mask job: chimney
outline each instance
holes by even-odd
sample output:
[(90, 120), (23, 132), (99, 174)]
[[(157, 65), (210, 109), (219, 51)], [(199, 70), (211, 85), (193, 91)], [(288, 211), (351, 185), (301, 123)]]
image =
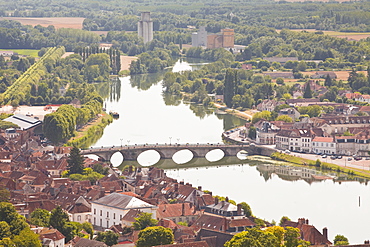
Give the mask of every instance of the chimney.
[(210, 190), (208, 194), (212, 196), (212, 192)]
[(175, 192), (178, 192), (179, 186), (178, 182), (177, 184), (176, 182), (174, 186)]
[(198, 190), (201, 191), (202, 191), (202, 186), (198, 186)]
[(229, 198), (227, 196), (225, 199), (226, 202), (229, 202)]
[(184, 185), (184, 181), (180, 181), (180, 184), (183, 185)]
[(326, 240), (327, 240), (328, 234), (328, 230), (325, 226), (325, 228), (323, 228), (323, 235)]
[(303, 218), (299, 218), (298, 220), (298, 224), (302, 224), (300, 225), (305, 224), (305, 219)]
[(219, 202), (218, 198), (216, 196), (215, 200), (215, 204), (216, 206)]
[(370, 241), (369, 240), (365, 240), (364, 243), (365, 244), (370, 244)]
[(241, 204), (237, 204), (237, 214), (238, 216), (242, 215), (242, 205)]
[(100, 198), (105, 196), (105, 189), (103, 186), (100, 190)]
[(309, 221), (310, 220), (306, 219), (306, 224), (309, 225)]
[(228, 221), (225, 217), (224, 220), (224, 227), (223, 231), (226, 232), (228, 228)]
[(185, 203), (182, 203), (182, 212), (181, 216), (185, 216)]

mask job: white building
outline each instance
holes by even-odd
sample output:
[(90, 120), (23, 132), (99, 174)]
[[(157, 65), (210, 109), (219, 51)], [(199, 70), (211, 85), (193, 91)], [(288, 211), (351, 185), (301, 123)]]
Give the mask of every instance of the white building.
[(192, 33), (192, 47), (198, 47), (202, 46), (203, 47), (207, 47), (207, 31), (205, 30), (205, 26), (200, 26), (198, 32)]
[(149, 42), (153, 40), (153, 22), (150, 17), (150, 12), (142, 12), (141, 15), (141, 19), (138, 23), (138, 33), (139, 37), (143, 37), (145, 43)]
[(313, 152), (317, 153), (330, 154), (336, 154), (336, 144), (333, 137), (315, 137), (312, 141), (312, 148)]
[(157, 207), (141, 200), (135, 197), (117, 193), (113, 193), (103, 197), (91, 203), (92, 225), (99, 226), (104, 228), (108, 228), (113, 225), (117, 225), (121, 223), (121, 219), (127, 214), (129, 210), (134, 209), (139, 210), (146, 213), (151, 213), (153, 219), (156, 219), (156, 213)]

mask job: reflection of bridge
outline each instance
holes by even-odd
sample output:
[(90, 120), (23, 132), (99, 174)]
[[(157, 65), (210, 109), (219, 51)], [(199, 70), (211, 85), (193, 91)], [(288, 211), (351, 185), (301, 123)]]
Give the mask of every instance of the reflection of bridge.
[(80, 154), (85, 155), (92, 154), (96, 155), (105, 161), (109, 161), (114, 153), (119, 152), (121, 153), (125, 161), (137, 161), (138, 156), (145, 151), (152, 150), (156, 151), (160, 155), (160, 159), (172, 159), (174, 154), (182, 150), (189, 150), (193, 154), (193, 158), (205, 158), (206, 154), (213, 150), (219, 150), (223, 151), (225, 157), (232, 156), (236, 156), (241, 150), (246, 151), (250, 155), (263, 155), (270, 156), (275, 150), (266, 147), (246, 144), (240, 145), (212, 144), (174, 144), (170, 145), (154, 144), (145, 144), (143, 145), (129, 145), (114, 147), (116, 146), (111, 147), (91, 148), (86, 150), (82, 150)]

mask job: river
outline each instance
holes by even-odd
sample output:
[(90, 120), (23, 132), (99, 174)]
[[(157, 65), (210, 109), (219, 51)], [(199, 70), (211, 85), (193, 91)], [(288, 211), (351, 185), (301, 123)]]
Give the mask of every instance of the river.
[[(204, 189), (212, 191), (214, 195), (227, 196), (238, 203), (245, 201), (251, 206), (254, 215), (266, 220), (279, 222), (280, 218), (286, 215), (294, 221), (304, 217), (320, 231), (327, 226), (329, 239), (333, 241), (335, 235), (340, 234), (347, 236), (351, 244), (370, 239), (368, 232), (367, 224), (370, 220), (370, 194), (369, 186), (358, 182), (346, 182), (338, 183), (331, 180), (309, 183), (303, 180), (285, 180), (274, 174), (267, 178), (254, 166), (250, 166), (246, 164), (192, 169), (168, 170), (167, 175), (181, 181), (189, 182), (194, 186), (200, 186)], [(92, 146), (103, 146), (152, 143), (215, 143), (222, 142), (221, 133), (225, 130), (241, 125), (245, 122), (230, 115), (223, 115), (215, 114), (212, 109), (206, 109), (202, 106), (192, 105), (183, 102), (176, 97), (163, 94), (160, 81), (164, 73), (120, 78), (119, 92), (105, 101), (107, 110), (117, 111), (121, 116), (105, 129), (102, 137)], [(180, 71), (194, 68), (188, 63), (177, 61), (172, 71)], [(122, 158), (117, 156), (112, 158), (112, 163), (120, 163)], [(150, 154), (144, 162), (150, 163)]]

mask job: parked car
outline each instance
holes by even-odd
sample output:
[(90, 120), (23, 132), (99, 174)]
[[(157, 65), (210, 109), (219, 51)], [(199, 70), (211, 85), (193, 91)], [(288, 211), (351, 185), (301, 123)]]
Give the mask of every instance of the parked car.
[(330, 158), (333, 160), (337, 159), (336, 158), (336, 156), (331, 156)]
[(360, 157), (357, 156), (353, 158), (358, 161), (358, 160), (362, 160), (362, 157)]
[(340, 156), (337, 156), (337, 159), (342, 159), (342, 156), (338, 155)]
[(321, 158), (327, 158), (327, 155), (325, 154), (321, 156), (323, 157)]
[(348, 157), (348, 161), (351, 161), (353, 159), (350, 157)]

